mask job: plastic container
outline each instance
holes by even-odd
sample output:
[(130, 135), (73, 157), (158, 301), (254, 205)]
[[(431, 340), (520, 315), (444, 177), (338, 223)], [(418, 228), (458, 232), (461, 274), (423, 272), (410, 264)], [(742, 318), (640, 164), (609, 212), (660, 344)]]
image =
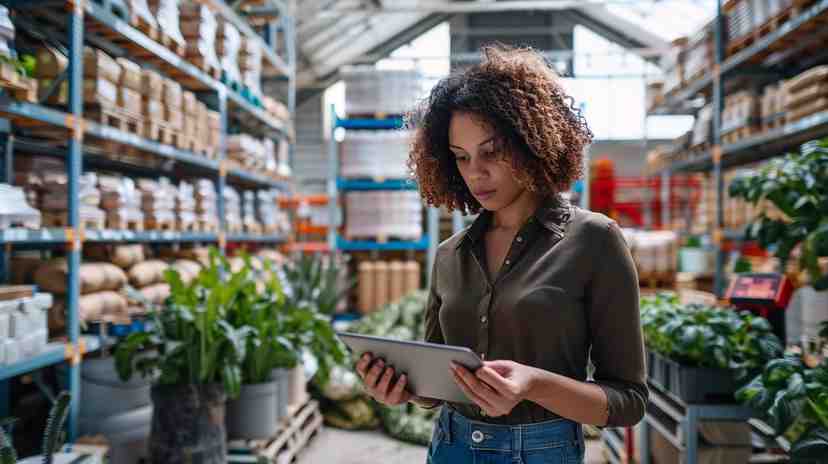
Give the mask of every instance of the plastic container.
[(278, 425), (277, 418), (278, 402), (279, 398), (278, 391), (278, 384), (274, 381), (256, 384), (242, 384), (238, 398), (227, 403), (227, 412), (226, 416), (227, 432), (229, 438), (263, 439), (271, 437), (276, 431)]
[(735, 402), (734, 395), (739, 386), (735, 380), (732, 371), (724, 369), (701, 367), (687, 367), (655, 353), (651, 353), (648, 358), (653, 364), (649, 366), (651, 381), (655, 385), (686, 404), (699, 403)]
[(41, 224), (41, 215), (39, 211), (28, 204), (23, 189), (6, 184), (0, 184), (0, 229), (10, 228), (14, 225), (21, 225), (28, 228), (40, 228)]
[(81, 417), (79, 421), (79, 434), (85, 436), (104, 435), (110, 448), (109, 462), (116, 464), (137, 464), (147, 456), (147, 445), (150, 433), (153, 410), (152, 406), (149, 406), (106, 418), (92, 417)]

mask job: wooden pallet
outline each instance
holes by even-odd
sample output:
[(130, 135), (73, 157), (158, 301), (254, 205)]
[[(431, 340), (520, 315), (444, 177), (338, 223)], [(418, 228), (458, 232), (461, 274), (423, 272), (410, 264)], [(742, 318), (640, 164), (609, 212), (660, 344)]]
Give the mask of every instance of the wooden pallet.
[(186, 44), (182, 44), (176, 41), (162, 30), (161, 30), (159, 34), (159, 42), (164, 46), (169, 49), (174, 53), (180, 56), (185, 56), (186, 52)]
[(145, 219), (145, 230), (170, 231), (176, 231), (176, 220), (157, 221), (153, 219)]
[(107, 218), (106, 226), (110, 229), (117, 230), (144, 231), (144, 221), (126, 220), (118, 218)]
[(228, 463), (251, 462), (250, 459), (256, 459), (260, 462), (279, 464), (286, 464), (296, 461), (297, 457), (310, 441), (323, 427), (324, 420), (317, 401), (313, 400), (304, 404), (295, 411), (290, 411), (288, 416), (281, 425), (278, 432), (271, 439), (263, 440), (247, 440), (231, 441), (228, 446), (229, 452)]
[(723, 143), (728, 144), (734, 143), (744, 139), (752, 136), (759, 132), (755, 126), (743, 126), (732, 130), (727, 133), (722, 135), (722, 139)]
[(762, 132), (766, 132), (780, 128), (785, 125), (786, 117), (785, 113), (780, 113), (769, 117), (763, 118), (762, 125)]
[(157, 121), (145, 120), (144, 123), (144, 137), (157, 142), (168, 145), (174, 145), (177, 140), (177, 131), (173, 129), (166, 123), (161, 123)]
[(186, 221), (177, 220), (176, 223), (177, 230), (184, 232), (199, 232), (198, 226), (198, 222), (194, 221), (184, 222)]
[(234, 224), (232, 225), (228, 223), (227, 226), (227, 231), (230, 233), (242, 233), (243, 231), (243, 225), (241, 224)]
[[(48, 228), (50, 227), (55, 228), (69, 228), (70, 226), (68, 222), (68, 213), (52, 213), (44, 212), (42, 215), (42, 226)], [(101, 230), (105, 229), (105, 218), (98, 219), (80, 218), (80, 227), (85, 229), (94, 230)]]
[(144, 119), (139, 115), (133, 114), (126, 111), (121, 108), (113, 106), (100, 105), (96, 107), (90, 107), (84, 110), (84, 117), (91, 121), (142, 137), (144, 134)]
[(201, 221), (196, 221), (195, 226), (197, 231), (207, 233), (214, 233), (218, 231), (218, 226), (215, 222)]
[(216, 66), (208, 61), (201, 55), (192, 53), (188, 53), (185, 59), (196, 67), (201, 70), (214, 79), (219, 80), (222, 74), (221, 68)]
[(249, 234), (254, 234), (261, 235), (262, 233), (262, 228), (260, 224), (256, 223), (246, 223), (248, 224), (244, 224), (244, 231)]
[(144, 33), (148, 37), (153, 40), (157, 41), (159, 37), (159, 33), (158, 28), (154, 25), (147, 22), (145, 18), (132, 12), (130, 16), (129, 23), (131, 25), (136, 29)]

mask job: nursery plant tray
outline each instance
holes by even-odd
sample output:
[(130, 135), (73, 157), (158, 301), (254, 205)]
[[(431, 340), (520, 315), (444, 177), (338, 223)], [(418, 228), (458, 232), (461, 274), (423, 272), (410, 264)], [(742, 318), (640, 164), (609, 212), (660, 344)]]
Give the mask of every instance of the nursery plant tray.
[(734, 393), (739, 388), (731, 370), (703, 367), (691, 367), (682, 365), (648, 350), (648, 374), (650, 383), (658, 389), (684, 404), (711, 403), (735, 403)]

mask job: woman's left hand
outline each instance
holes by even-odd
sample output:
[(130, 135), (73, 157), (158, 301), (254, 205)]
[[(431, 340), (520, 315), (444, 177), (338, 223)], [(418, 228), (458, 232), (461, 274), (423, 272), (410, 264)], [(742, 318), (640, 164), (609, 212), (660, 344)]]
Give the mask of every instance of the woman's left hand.
[(502, 416), (510, 413), (515, 406), (526, 398), (537, 373), (534, 368), (511, 361), (487, 361), (474, 374), (461, 365), (453, 364), (452, 369), (455, 381), (465, 394), (480, 407), (487, 416), (494, 417)]

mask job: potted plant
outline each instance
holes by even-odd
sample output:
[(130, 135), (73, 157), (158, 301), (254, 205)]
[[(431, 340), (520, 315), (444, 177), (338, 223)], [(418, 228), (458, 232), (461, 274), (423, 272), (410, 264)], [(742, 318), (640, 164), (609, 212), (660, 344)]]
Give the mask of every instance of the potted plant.
[(68, 464), (101, 463), (96, 457), (74, 453), (58, 453), (63, 443), (62, 437), (63, 427), (69, 414), (70, 396), (68, 392), (62, 391), (54, 401), (49, 414), (44, 432), (42, 446), (42, 455), (31, 457), (18, 461), (16, 453), (9, 438), (4, 429), (0, 426), (0, 464)]
[(772, 361), (748, 384), (738, 391), (736, 395), (739, 400), (750, 407), (773, 428), (777, 435), (784, 435), (791, 443), (790, 456), (793, 463), (822, 463), (828, 454), (828, 359), (814, 368), (808, 368), (798, 356), (787, 356)]
[(769, 322), (748, 312), (696, 305), (680, 305), (675, 294), (660, 294), (655, 296), (642, 298), (641, 307), (642, 326), (648, 350), (649, 372), (651, 383), (687, 402), (701, 402), (706, 400), (731, 398), (736, 389), (766, 364), (767, 360), (777, 358), (782, 352), (782, 344), (772, 332)]
[(288, 335), (287, 322), (290, 316), (285, 305), (285, 299), (280, 282), (267, 263), (261, 266), (252, 266), (250, 257), (244, 257), (245, 265), (237, 272), (242, 278), (234, 280), (239, 286), (236, 292), (236, 298), (229, 313), (229, 321), (233, 326), (250, 328), (245, 356), (242, 362), (242, 382), (239, 397), (228, 403), (227, 416), (228, 434), (230, 438), (246, 438), (261, 439), (269, 437), (276, 431), (279, 419), (285, 414), (287, 399), (287, 390), (279, 370), (297, 366), (298, 350)]
[(164, 276), (171, 287), (171, 295), (162, 309), (155, 308), (149, 313), (153, 323), (146, 332), (130, 334), (116, 349), (116, 366), (121, 378), (126, 381), (137, 371), (143, 376), (155, 379), (151, 393), (154, 406), (150, 440), (150, 460), (157, 464), (198, 463), (224, 463), (226, 459), (225, 400), (239, 395), (242, 368), (250, 327), (233, 327), (226, 318), (237, 296), (243, 274), (226, 275), (226, 263), (214, 248), (210, 253), (209, 263), (189, 285), (185, 285), (176, 270), (168, 270)]
[(819, 322), (828, 318), (828, 276), (820, 264), (820, 259), (828, 256), (828, 139), (805, 143), (799, 152), (772, 160), (759, 170), (735, 179), (729, 187), (730, 196), (742, 198), (755, 205), (768, 204), (773, 206), (773, 210), (763, 209), (746, 230), (747, 238), (756, 238), (761, 247), (774, 250), (784, 267), (794, 251), (798, 250), (800, 268), (806, 271), (811, 285), (803, 290), (803, 335), (809, 338), (817, 336)]

